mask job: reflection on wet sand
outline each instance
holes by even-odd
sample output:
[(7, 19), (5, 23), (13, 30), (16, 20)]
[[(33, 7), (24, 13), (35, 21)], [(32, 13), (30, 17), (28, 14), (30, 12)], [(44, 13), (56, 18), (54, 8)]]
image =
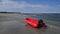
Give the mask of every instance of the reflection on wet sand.
[(42, 33), (46, 31), (46, 29), (44, 27), (40, 28), (35, 28), (33, 27), (28, 24), (26, 24), (25, 27), (29, 30), (33, 31), (34, 32), (40, 33), (41, 32)]

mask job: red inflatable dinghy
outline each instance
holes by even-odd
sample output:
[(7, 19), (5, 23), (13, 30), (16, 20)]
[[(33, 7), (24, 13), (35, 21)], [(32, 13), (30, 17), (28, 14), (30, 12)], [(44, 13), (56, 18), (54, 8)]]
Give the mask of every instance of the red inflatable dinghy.
[[(26, 23), (34, 27), (38, 27), (37, 28), (40, 26), (39, 21), (31, 18), (26, 18), (25, 21)], [(46, 23), (44, 23), (43, 26), (46, 26)]]

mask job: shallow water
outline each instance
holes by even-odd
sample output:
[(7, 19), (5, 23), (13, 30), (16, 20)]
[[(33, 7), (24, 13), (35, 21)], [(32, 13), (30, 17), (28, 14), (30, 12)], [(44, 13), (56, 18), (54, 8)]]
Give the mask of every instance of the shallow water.
[[(17, 14), (2, 14), (4, 15), (0, 14), (0, 19), (1, 17), (0, 21), (0, 34), (58, 34), (56, 33), (60, 34), (60, 28), (58, 27), (54, 27), (56, 26), (50, 25), (48, 23), (48, 29), (43, 28), (37, 29), (39, 28), (35, 28), (29, 25), (24, 22), (24, 18), (28, 17), (26, 16), (24, 16), (19, 14), (15, 15)], [(1, 16), (1, 15), (2, 15), (3, 16)]]

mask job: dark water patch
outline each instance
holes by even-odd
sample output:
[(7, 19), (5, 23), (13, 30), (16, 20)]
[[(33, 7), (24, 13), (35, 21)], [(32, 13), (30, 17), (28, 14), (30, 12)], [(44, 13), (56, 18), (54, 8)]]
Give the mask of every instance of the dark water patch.
[(52, 22), (52, 20), (55, 21), (59, 21), (60, 23), (60, 14), (39, 14), (35, 16), (31, 16), (31, 17), (41, 19), (51, 20)]

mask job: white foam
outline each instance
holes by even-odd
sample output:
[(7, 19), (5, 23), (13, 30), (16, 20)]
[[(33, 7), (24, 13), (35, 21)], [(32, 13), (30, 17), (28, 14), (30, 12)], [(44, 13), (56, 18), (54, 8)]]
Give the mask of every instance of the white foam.
[(48, 24), (47, 25), (52, 28), (60, 29), (60, 27)]

